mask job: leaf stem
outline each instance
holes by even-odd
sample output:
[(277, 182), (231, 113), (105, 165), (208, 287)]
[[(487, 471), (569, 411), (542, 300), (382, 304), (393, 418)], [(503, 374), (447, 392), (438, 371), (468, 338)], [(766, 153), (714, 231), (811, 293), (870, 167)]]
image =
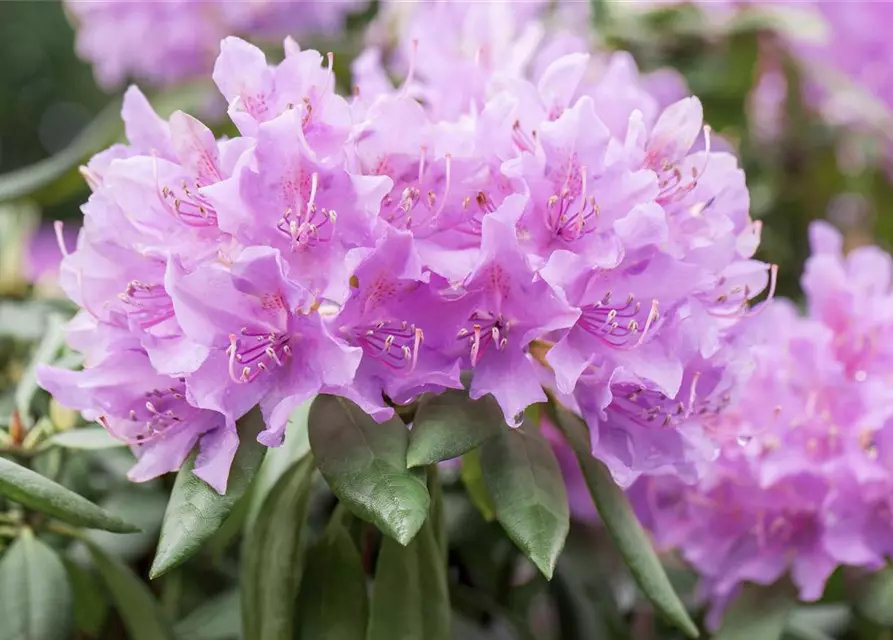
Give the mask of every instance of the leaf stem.
[(82, 541), (87, 542), (87, 538), (85, 534), (82, 530), (60, 522), (51, 521), (46, 526), (46, 531), (54, 533)]

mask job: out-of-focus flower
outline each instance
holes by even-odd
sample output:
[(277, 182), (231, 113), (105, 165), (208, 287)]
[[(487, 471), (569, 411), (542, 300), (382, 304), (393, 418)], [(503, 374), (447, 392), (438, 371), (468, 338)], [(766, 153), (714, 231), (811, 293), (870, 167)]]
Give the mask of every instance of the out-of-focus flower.
[(60, 229), (61, 238), (51, 224), (43, 224), (36, 230), (27, 243), (27, 248), (22, 258), (22, 276), (36, 286), (49, 289), (58, 289), (57, 281), (59, 273), (59, 269), (63, 256), (60, 246), (60, 242), (64, 245), (74, 244), (79, 228), (73, 225), (66, 225)]
[[(225, 38), (213, 75), (241, 135), (222, 141), (186, 113), (159, 120), (137, 89), (128, 90), (123, 111), (129, 142), (98, 154), (83, 171), (93, 189), (76, 249), (63, 262), (61, 284), (82, 310), (69, 331), (70, 346), (85, 353), (86, 369), (76, 375), (41, 369), (40, 381), (93, 417), (100, 417), (113, 433), (137, 432), (159, 444), (134, 443), (140, 456), (170, 455), (167, 464), (146, 467), (160, 473), (182, 460), (181, 450), (222, 432), (231, 444), (233, 424), (258, 404), (267, 426), (258, 439), (270, 447), (281, 443), (289, 412), (318, 392), (342, 394), (381, 421), (422, 393), (461, 387), (459, 371), (472, 369), (471, 397), (492, 394), (513, 426), (529, 405), (545, 400), (544, 383), (590, 421), (593, 451), (625, 485), (643, 473), (672, 470), (692, 478), (715, 451), (715, 417), (731, 400), (748, 366), (737, 330), (752, 298), (769, 282), (770, 268), (752, 260), (760, 230), (749, 218), (747, 191), (734, 157), (711, 150), (698, 99), (673, 96), (682, 86), (669, 75), (642, 77), (627, 54), (593, 60), (585, 51), (529, 44), (527, 62), (507, 65), (501, 54), (519, 43), (495, 28), (512, 16), (509, 4), (462, 5), (421, 3), (407, 24), (442, 11), (442, 29), (412, 50), (406, 80), (394, 88), (376, 54), (366, 55), (360, 91), (350, 102), (336, 95), (331, 61), (286, 40), (284, 61), (271, 67), (259, 49), (235, 38)], [(156, 372), (145, 393), (155, 393), (163, 379), (177, 403), (161, 422), (128, 404), (111, 404), (84, 391), (126, 352)], [(455, 32), (468, 27), (477, 54), (453, 50)], [(182, 437), (164, 453), (171, 420)], [(464, 66), (475, 82), (465, 85), (451, 72)], [(704, 149), (694, 145), (704, 130)], [(553, 35), (533, 21), (530, 28)]]
[(102, 86), (113, 87), (132, 77), (157, 86), (208, 74), (218, 51), (220, 40), (232, 34), (278, 40), (287, 35), (333, 34), (343, 26), (346, 15), (364, 8), (364, 0), (67, 0), (66, 7), (77, 29), (76, 49), (79, 55), (94, 65), (96, 78)]
[(877, 569), (883, 565), (893, 534), (890, 499), (893, 470), (889, 449), (893, 427), (890, 380), (893, 297), (889, 286), (893, 265), (890, 256), (874, 247), (862, 247), (842, 256), (843, 237), (826, 223), (818, 222), (811, 229), (812, 252), (803, 279), (809, 305), (808, 317), (800, 317), (790, 304), (777, 304), (749, 326), (758, 368), (737, 401), (721, 418), (742, 435), (724, 445), (720, 456), (696, 486), (685, 486), (674, 477), (641, 479), (631, 491), (642, 519), (662, 546), (677, 547), (703, 578), (702, 591), (711, 605), (710, 624), (716, 626), (726, 605), (733, 599), (744, 581), (770, 584), (789, 572), (804, 601), (821, 597), (827, 577), (841, 564)]
[[(739, 23), (760, 24), (776, 34), (778, 40), (771, 48), (781, 48), (772, 55), (777, 58), (782, 49), (796, 59), (801, 69), (804, 85), (802, 89), (806, 102), (830, 123), (882, 135), (890, 142), (888, 132), (893, 121), (893, 74), (889, 73), (893, 52), (886, 26), (893, 17), (893, 4), (868, 0), (854, 0), (847, 2), (831, 2), (824, 0), (809, 0), (793, 3), (766, 2), (762, 0), (643, 0), (633, 3), (618, 3), (640, 9), (692, 3), (702, 9), (708, 35), (722, 35)], [(758, 136), (768, 140), (779, 132), (788, 87), (777, 60), (766, 60), (751, 99), (751, 110)]]

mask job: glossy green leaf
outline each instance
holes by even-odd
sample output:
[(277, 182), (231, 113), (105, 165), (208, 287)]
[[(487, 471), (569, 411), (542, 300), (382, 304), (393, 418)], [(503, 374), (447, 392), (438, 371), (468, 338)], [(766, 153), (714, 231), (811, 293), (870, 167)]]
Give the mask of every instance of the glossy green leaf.
[(260, 640), (292, 639), (294, 626), (294, 606), (298, 593), (303, 568), (302, 537), (307, 510), (314, 462), (312, 456), (307, 455), (286, 470), (268, 494), (244, 543), (242, 558), (241, 589), (243, 637)]
[(360, 554), (337, 510), (328, 525), (322, 539), (310, 549), (298, 599), (296, 622), (298, 640), (313, 640), (320, 637), (329, 640), (365, 640), (369, 606), (365, 575)]
[(209, 540), (224, 522), (235, 504), (248, 488), (263, 459), (266, 448), (256, 441), (257, 434), (265, 427), (259, 409), (254, 409), (238, 422), (240, 444), (231, 468), (226, 495), (220, 495), (192, 472), (195, 454), (184, 464), (177, 476), (165, 514), (157, 550), (150, 572), (150, 577), (154, 579), (187, 560)]
[(471, 450), (462, 457), (462, 463), (460, 471), (460, 477), (471, 500), (486, 522), (491, 522), (496, 518), (494, 505), (484, 485), (479, 450)]
[(377, 561), (371, 601), (367, 640), (450, 640), (451, 609), (445, 565), (430, 518), (409, 545), (403, 547), (389, 538), (384, 538)]
[(438, 395), (427, 395), (420, 403), (414, 417), (407, 453), (407, 466), (412, 467), (427, 465), (458, 457), (479, 446), (488, 439), (498, 434), (505, 426), (503, 414), (494, 398), (488, 395), (476, 400), (470, 399), (465, 391), (448, 390)]
[(138, 528), (109, 513), (81, 496), (33, 471), (7, 460), (0, 458), (0, 494), (26, 507), (46, 514), (71, 524), (121, 533), (136, 532)]
[(95, 566), (107, 587), (113, 602), (128, 632), (130, 640), (173, 640), (174, 636), (171, 625), (164, 617), (156, 600), (146, 584), (124, 564), (118, 560), (106, 554), (96, 544), (88, 543)]
[(240, 595), (238, 590), (233, 589), (222, 594), (209, 601), (204, 603), (175, 625), (175, 634), (179, 640), (238, 640), (241, 636)]
[(86, 427), (57, 433), (48, 440), (49, 445), (76, 450), (101, 450), (126, 446), (126, 444), (110, 435), (107, 430), (101, 427)]
[(600, 516), (625, 562), (643, 593), (665, 617), (691, 637), (699, 637), (698, 630), (672, 586), (662, 565), (646, 533), (637, 519), (624, 492), (614, 481), (605, 465), (590, 455), (587, 426), (577, 417), (560, 407), (555, 407), (556, 420), (575, 452), (586, 482)]
[(724, 613), (721, 626), (714, 636), (714, 640), (778, 640), (782, 638), (790, 616), (797, 602), (796, 593), (786, 580), (767, 587), (748, 583), (744, 585), (739, 596)]
[(566, 492), (560, 468), (549, 443), (529, 421), (520, 427), (504, 429), (498, 436), (487, 441), (480, 449), (480, 459), (484, 485), (492, 501), (497, 519), (514, 542), (540, 570), (547, 579), (551, 577), (569, 530), (569, 510)]
[(314, 400), (309, 417), (309, 439), (320, 470), (332, 490), (342, 503), (357, 516), (375, 524), (385, 533), (404, 545), (408, 544), (420, 529), (427, 516), (430, 500), (423, 474), (415, 473), (407, 469), (406, 458), (408, 431), (404, 424), (396, 417), (381, 424), (377, 423), (352, 402), (338, 396), (320, 395)]
[(65, 568), (55, 551), (36, 538), (29, 529), (25, 529), (7, 551), (0, 562), (0, 640), (55, 640), (70, 636), (73, 617), (73, 599)]

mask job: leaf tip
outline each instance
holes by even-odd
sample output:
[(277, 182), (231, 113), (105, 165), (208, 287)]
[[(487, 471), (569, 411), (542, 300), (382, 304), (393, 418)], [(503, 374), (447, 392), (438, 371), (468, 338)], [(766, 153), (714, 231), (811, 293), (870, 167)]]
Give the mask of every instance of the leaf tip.
[(148, 576), (150, 580), (154, 580), (160, 577), (166, 573), (167, 569), (163, 567), (157, 567), (154, 562), (149, 571)]
[(426, 455), (425, 446), (419, 442), (419, 437), (413, 438), (413, 436), (419, 433), (418, 431), (410, 431), (406, 453), (406, 465), (409, 469), (424, 466), (436, 462), (429, 459), (431, 455)]
[(117, 524), (112, 528), (108, 528), (107, 530), (114, 533), (125, 534), (142, 533), (144, 532), (142, 528), (131, 523), (121, 520), (119, 520)]
[(548, 581), (552, 580), (557, 559), (549, 559), (543, 558), (535, 559), (531, 558), (535, 565), (546, 579)]
[(148, 576), (150, 580), (154, 580), (164, 575), (180, 563), (166, 556), (157, 553), (149, 570)]

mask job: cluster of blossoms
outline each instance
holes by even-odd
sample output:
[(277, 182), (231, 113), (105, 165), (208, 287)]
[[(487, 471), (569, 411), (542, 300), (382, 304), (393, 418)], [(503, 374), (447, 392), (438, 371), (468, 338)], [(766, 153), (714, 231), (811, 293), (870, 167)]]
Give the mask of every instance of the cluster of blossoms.
[(366, 7), (366, 0), (104, 0), (65, 0), (66, 9), (77, 29), (76, 49), (79, 56), (93, 64), (97, 81), (105, 87), (120, 85), (126, 78), (137, 78), (156, 85), (163, 85), (208, 73), (218, 52), (220, 39), (233, 34), (264, 38), (280, 39), (288, 34), (333, 34), (343, 27), (346, 16)]
[(828, 576), (840, 565), (855, 565), (871, 570), (880, 568), (893, 550), (893, 403), (890, 372), (893, 364), (893, 259), (875, 247), (859, 248), (842, 257), (842, 236), (822, 221), (811, 228), (812, 251), (802, 282), (808, 298), (808, 315), (801, 318), (791, 304), (777, 303), (753, 323), (757, 367), (736, 408), (724, 414), (742, 434), (737, 442), (729, 442), (697, 487), (685, 486), (671, 478), (642, 478), (630, 489), (640, 516), (662, 546), (677, 548), (703, 578), (702, 593), (712, 606), (709, 624), (716, 626), (726, 605), (735, 597), (744, 581), (770, 585), (789, 571), (803, 601), (820, 599)]
[[(60, 402), (80, 410), (132, 445), (139, 460), (130, 477), (139, 481), (177, 468), (198, 442), (195, 472), (221, 492), (238, 440), (234, 421), (259, 404), (266, 425), (258, 440), (271, 447), (281, 444), (287, 418), (296, 407), (319, 392), (343, 395), (380, 421), (422, 393), (461, 387), (460, 372), (472, 370), (471, 397), (493, 394), (513, 426), (529, 405), (546, 400), (544, 385), (590, 422), (593, 451), (625, 485), (642, 473), (671, 470), (693, 480), (700, 465), (715, 455), (717, 418), (750, 370), (739, 328), (752, 298), (766, 287), (775, 271), (752, 258), (761, 230), (748, 217), (748, 193), (734, 156), (711, 151), (696, 97), (664, 104), (626, 53), (595, 61), (587, 53), (537, 45), (525, 61), (492, 56), (497, 3), (421, 4), (416, 9), (436, 26), (482, 21), (477, 48), (444, 60), (442, 49), (417, 43), (401, 87), (387, 83), (380, 50), (358, 58), (356, 95), (349, 101), (335, 95), (331, 60), (286, 40), (284, 62), (270, 67), (260, 50), (236, 38), (225, 39), (213, 75), (241, 135), (218, 141), (203, 124), (181, 112), (162, 122), (135, 88), (128, 91), (123, 111), (129, 142), (96, 156), (83, 171), (93, 190), (76, 250), (62, 261), (61, 285), (82, 310), (69, 327), (69, 344), (86, 355), (83, 372), (41, 368), (38, 379)], [(476, 71), (476, 82), (460, 82), (449, 69)]]

